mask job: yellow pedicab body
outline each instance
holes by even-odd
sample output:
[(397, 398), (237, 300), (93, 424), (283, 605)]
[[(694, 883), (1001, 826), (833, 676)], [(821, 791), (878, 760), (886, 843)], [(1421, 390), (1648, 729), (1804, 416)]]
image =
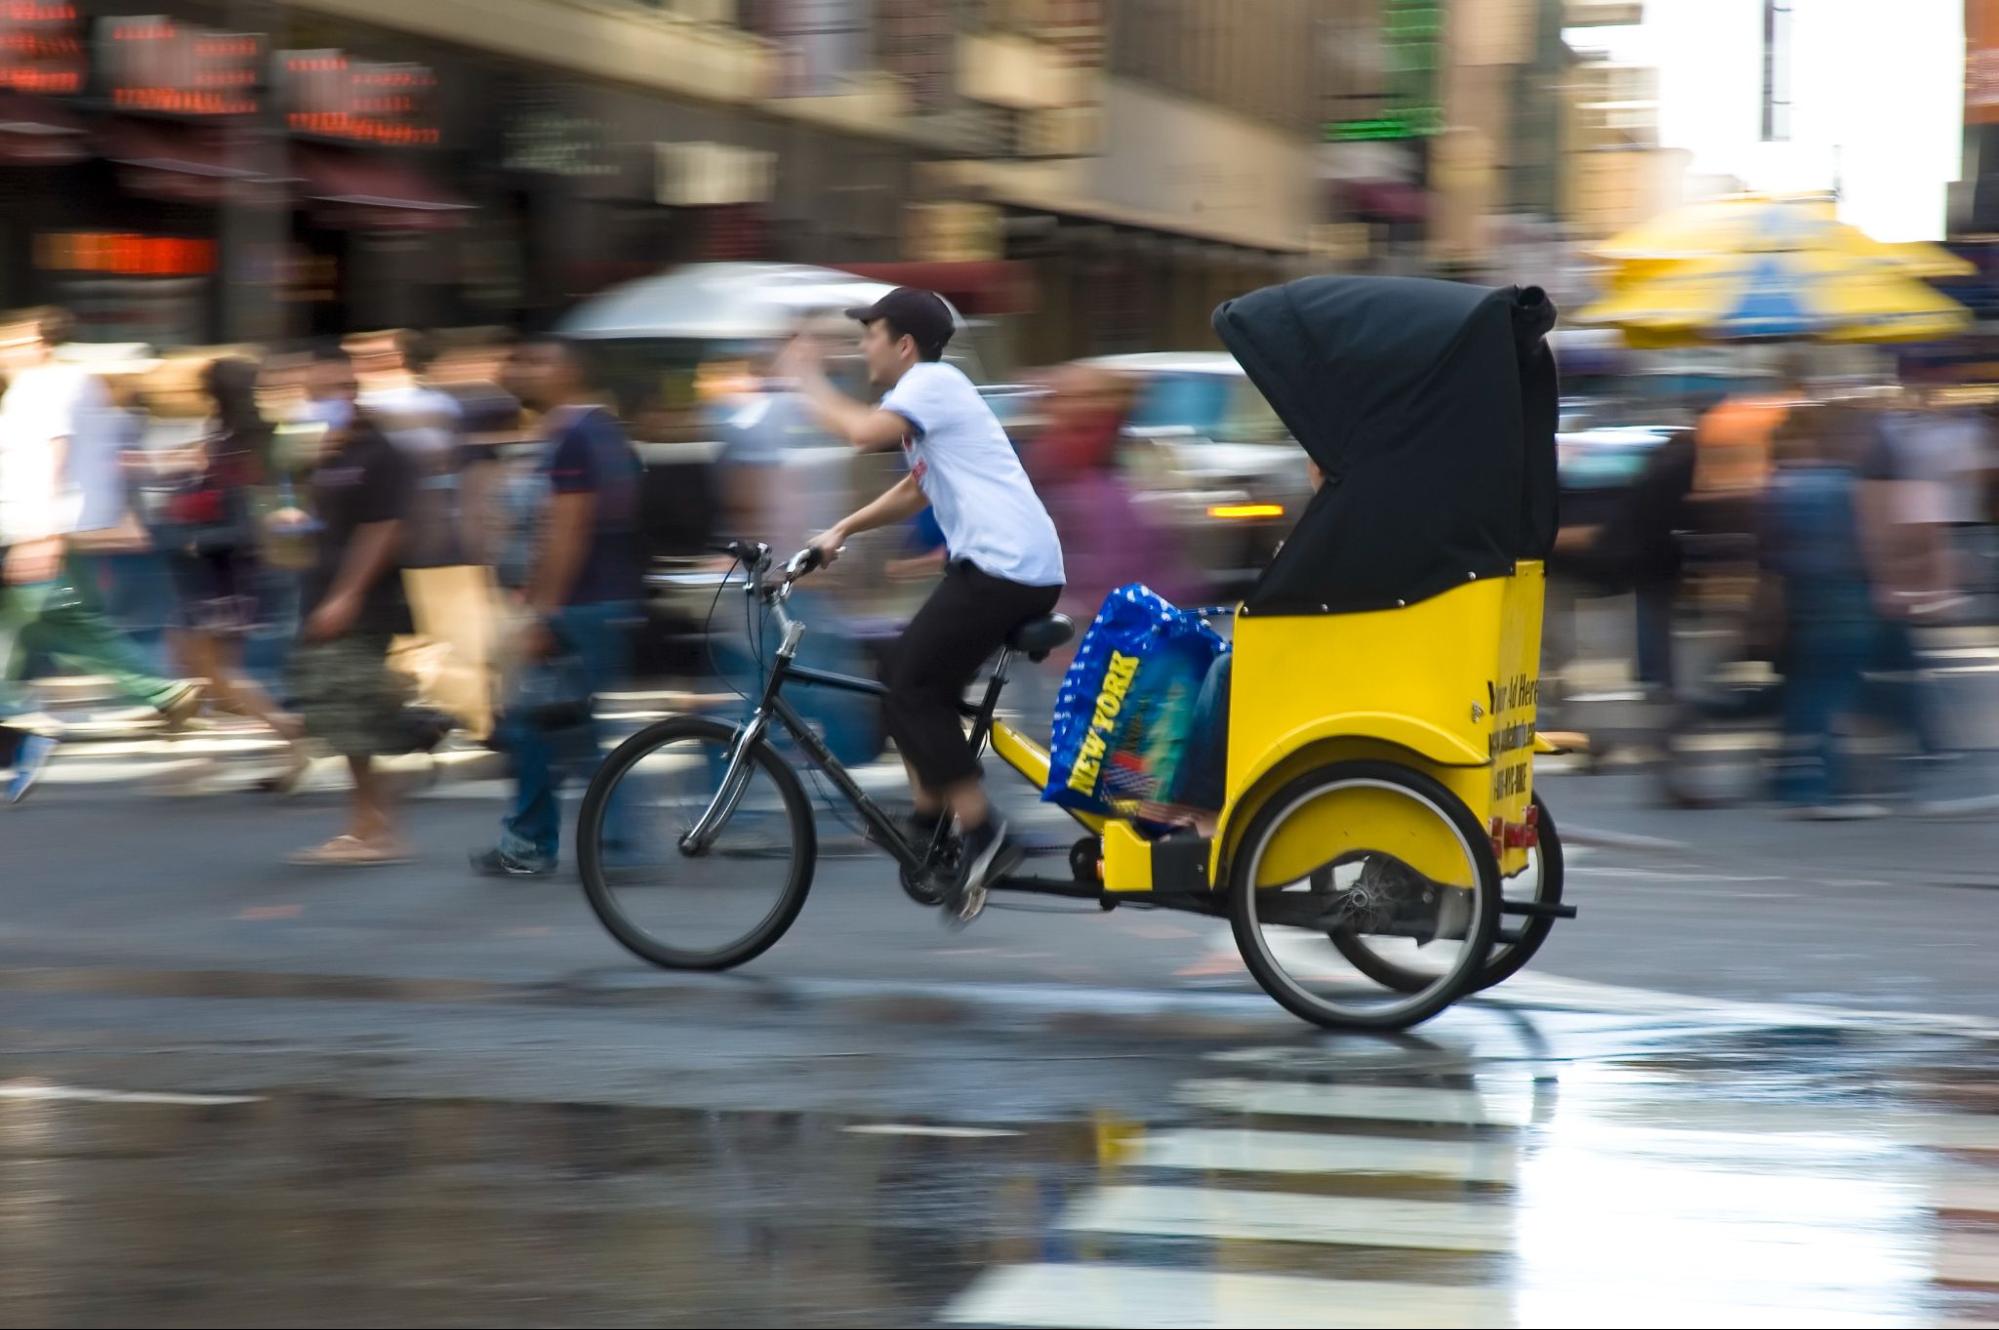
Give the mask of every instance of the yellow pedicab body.
[[(1460, 799), (1481, 825), (1499, 827), (1495, 850), (1508, 877), (1527, 866), (1527, 848), (1521, 834), (1530, 800), (1544, 572), (1538, 562), (1522, 562), (1511, 577), (1477, 581), (1406, 608), (1353, 615), (1245, 617), (1237, 621), (1228, 760), (1228, 802), (1215, 844), (1217, 872), (1264, 798), (1299, 774), (1336, 760), (1375, 758), (1407, 764), (1436, 780)], [(1286, 881), (1348, 846), (1391, 852), (1435, 880), (1468, 888), (1460, 848), (1439, 841), (1435, 821), (1413, 816), (1405, 801), (1357, 790), (1324, 796), (1291, 820), (1263, 858), (1262, 878)]]

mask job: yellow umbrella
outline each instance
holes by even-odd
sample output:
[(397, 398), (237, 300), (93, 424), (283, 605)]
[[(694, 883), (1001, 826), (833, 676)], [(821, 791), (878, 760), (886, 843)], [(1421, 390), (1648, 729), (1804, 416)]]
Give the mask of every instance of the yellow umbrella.
[(1774, 197), (1750, 194), (1705, 201), (1677, 209), (1620, 234), (1596, 249), (1597, 256), (1632, 267), (1631, 276), (1643, 276), (1656, 264), (1743, 254), (1806, 251), (1831, 252), (1889, 263), (1908, 276), (1920, 278), (1966, 276), (1976, 271), (1972, 265), (1938, 245), (1916, 242), (1892, 244), (1881, 242), (1838, 220), (1835, 201), (1825, 196)]
[(1679, 345), (1711, 341), (1809, 338), (1828, 341), (1877, 342), (1929, 340), (1961, 332), (1973, 324), (1970, 312), (1887, 259), (1831, 250), (1754, 250), (1663, 264), (1614, 285), (1607, 297), (1582, 312), (1578, 321), (1620, 327), (1633, 346)]

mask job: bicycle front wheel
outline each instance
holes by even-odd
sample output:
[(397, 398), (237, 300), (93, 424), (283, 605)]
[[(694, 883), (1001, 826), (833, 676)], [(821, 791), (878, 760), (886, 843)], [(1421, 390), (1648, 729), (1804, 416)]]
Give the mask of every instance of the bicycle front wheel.
[(809, 891), (816, 859), (816, 836), (809, 803), (798, 778), (767, 744), (759, 741), (746, 756), (723, 818), (706, 847), (691, 852), (682, 843), (723, 789), (737, 730), (703, 717), (680, 716), (647, 727), (614, 750), (593, 777), (581, 807), (577, 838), (579, 866), (588, 903), (609, 932), (631, 952), (665, 969), (722, 970), (744, 963), (772, 946), (796, 919)]

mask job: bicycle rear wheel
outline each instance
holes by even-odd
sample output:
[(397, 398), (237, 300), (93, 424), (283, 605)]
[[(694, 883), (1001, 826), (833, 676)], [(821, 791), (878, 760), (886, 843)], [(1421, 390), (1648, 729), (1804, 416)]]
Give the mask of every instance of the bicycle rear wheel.
[(772, 946), (796, 919), (810, 889), (816, 858), (816, 835), (809, 803), (796, 775), (762, 740), (747, 754), (741, 788), (709, 846), (694, 854), (680, 844), (720, 791), (737, 732), (732, 726), (702, 717), (680, 716), (649, 726), (615, 749), (593, 777), (581, 807), (577, 836), (578, 858), (587, 901), (608, 931), (631, 952), (652, 963), (670, 969), (719, 970), (742, 964)]

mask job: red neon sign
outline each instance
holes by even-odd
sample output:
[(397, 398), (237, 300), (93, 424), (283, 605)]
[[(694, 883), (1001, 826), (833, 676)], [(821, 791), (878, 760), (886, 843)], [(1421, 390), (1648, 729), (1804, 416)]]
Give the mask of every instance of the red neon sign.
[(57, 232), (40, 235), (36, 242), (37, 266), (44, 270), (140, 277), (178, 277), (207, 275), (216, 271), (216, 246), (214, 241), (119, 232)]
[(7, 0), (0, 4), (0, 90), (43, 95), (65, 95), (79, 93), (84, 85), (87, 61), (75, 6), (65, 0)]
[(106, 18), (100, 23), (98, 48), (106, 69), (112, 104), (122, 110), (197, 117), (245, 115), (255, 113), (264, 39), (260, 35), (221, 33), (157, 16)]
[(340, 51), (283, 52), (278, 63), (287, 127), (302, 135), (391, 146), (427, 146), (439, 143), (441, 136), (430, 107), (437, 80), (430, 68), (410, 62), (384, 63), (353, 60)]

